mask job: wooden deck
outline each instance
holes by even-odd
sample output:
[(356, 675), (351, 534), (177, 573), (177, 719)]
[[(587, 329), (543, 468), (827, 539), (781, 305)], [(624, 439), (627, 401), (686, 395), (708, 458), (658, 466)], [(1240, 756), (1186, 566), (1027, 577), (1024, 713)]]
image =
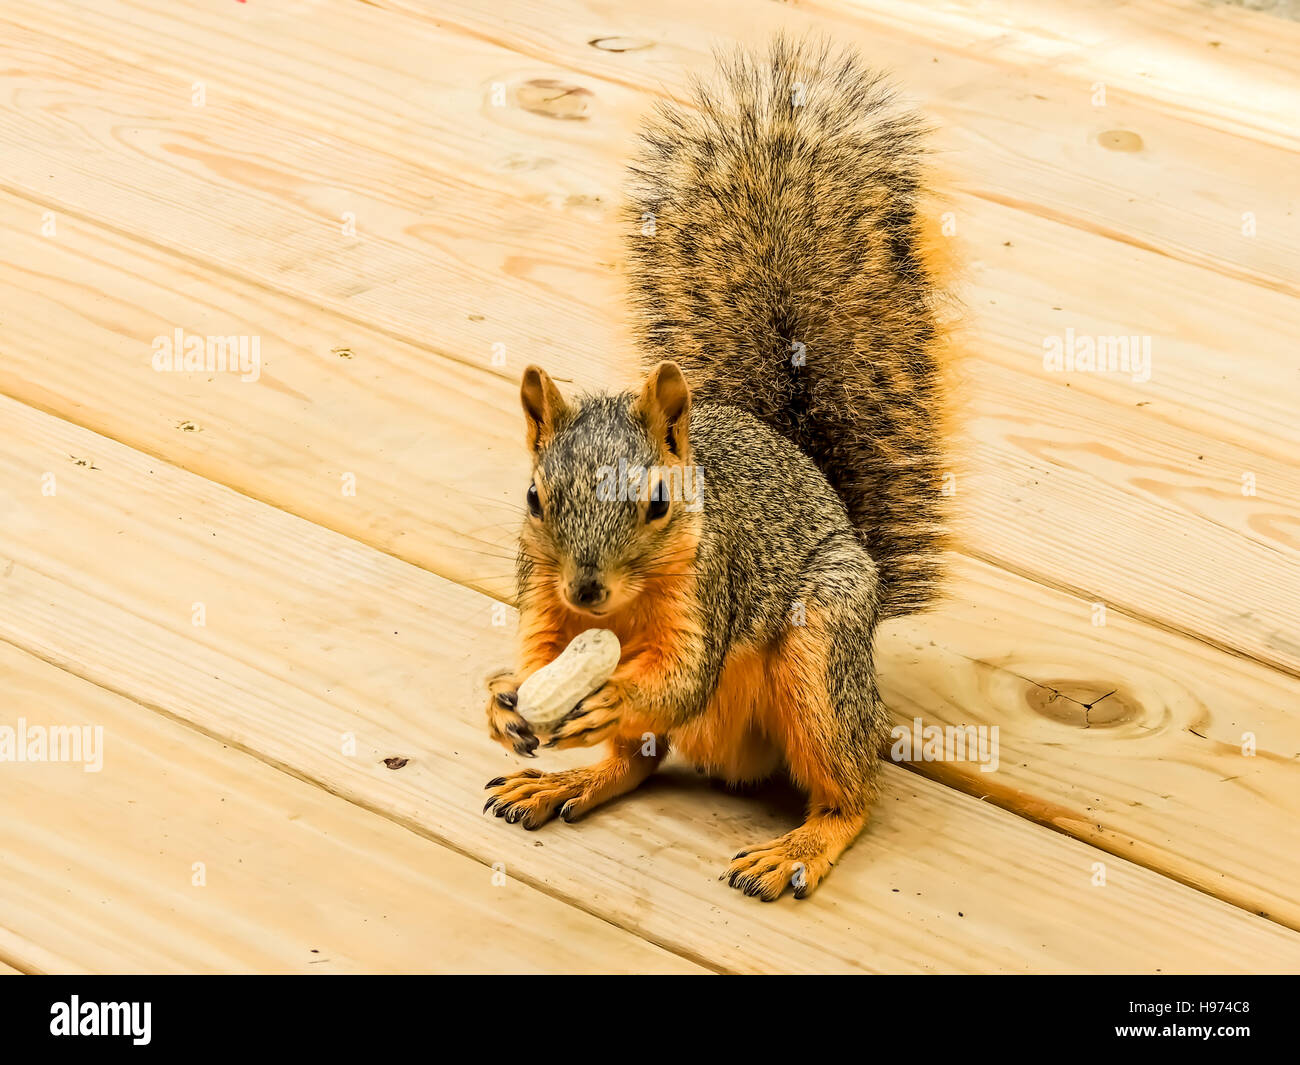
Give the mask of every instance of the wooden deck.
[[(583, 0), (176, 4), (173, 0), (49, 0), (0, 6), (0, 725), (102, 727), (102, 763), (0, 763), (0, 971), (712, 971), (1059, 972), (1300, 971), (1300, 78), (1300, 24), (1192, 0), (1075, 4), (958, 0), (671, 0), (619, 5)], [(968, 311), (959, 544), (947, 605), (881, 633), (885, 696), (900, 722), (999, 726), (999, 771), (945, 761), (893, 768), (873, 825), (811, 900), (759, 904), (717, 881), (732, 852), (794, 825), (799, 798), (780, 788), (735, 796), (677, 768), (583, 822), (528, 833), (480, 813), (483, 783), (517, 763), (485, 736), (481, 677), (510, 658), (510, 627), (499, 624), (525, 472), (516, 381), (528, 361), (581, 385), (627, 385), (635, 371), (621, 304), (616, 206), (636, 120), (661, 95), (680, 95), (715, 43), (761, 40), (776, 28), (823, 28), (888, 67), (937, 124)], [(183, 334), (259, 337), (261, 376), (154, 370), (154, 339)], [(1073, 335), (1151, 337), (1151, 376), (1043, 370), (1044, 341)]]

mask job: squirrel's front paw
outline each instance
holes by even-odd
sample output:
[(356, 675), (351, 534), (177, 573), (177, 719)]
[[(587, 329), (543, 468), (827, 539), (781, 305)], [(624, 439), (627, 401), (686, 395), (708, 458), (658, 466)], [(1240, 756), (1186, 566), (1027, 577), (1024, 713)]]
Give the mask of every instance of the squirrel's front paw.
[(568, 713), (554, 730), (545, 746), (561, 749), (572, 747), (590, 746), (610, 738), (618, 728), (622, 720), (623, 699), (621, 689), (615, 684), (607, 683), (583, 700)]
[(494, 739), (521, 756), (534, 757), (539, 741), (527, 723), (516, 711), (518, 681), (510, 672), (502, 672), (488, 678), (489, 697), (487, 711), (490, 735)]

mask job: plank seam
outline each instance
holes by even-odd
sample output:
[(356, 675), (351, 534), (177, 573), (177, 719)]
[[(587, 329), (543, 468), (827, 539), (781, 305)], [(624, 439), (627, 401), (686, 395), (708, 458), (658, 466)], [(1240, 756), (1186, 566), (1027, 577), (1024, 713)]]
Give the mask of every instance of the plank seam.
[(25, 190), (0, 179), (0, 191), (37, 207), (55, 210), (86, 225), (215, 275), (314, 310), (322, 310), (343, 322), (375, 333), (469, 369), (484, 370), (481, 363), (461, 358), (454, 352), (434, 347), (426, 341), (400, 332), (380, 323), (372, 322), (333, 305), (327, 306), (302, 294), (276, 286), (254, 276), (241, 273), (222, 264), (161, 243), (146, 235), (121, 228), (113, 223), (84, 213), (63, 203), (37, 197)]
[(25, 963), (20, 962), (17, 958), (0, 950), (0, 964), (6, 965), (23, 975), (43, 975), (42, 970), (29, 966)]
[(1290, 284), (1235, 265), (1226, 260), (1176, 254), (1173, 248), (1162, 248), (1142, 238), (1128, 234), (1111, 226), (1089, 222), (1043, 204), (961, 184), (958, 190), (969, 196), (1078, 231), (1087, 233), (1197, 269), (1203, 269), (1231, 280), (1238, 281), (1294, 298), (1300, 298), (1300, 285)]

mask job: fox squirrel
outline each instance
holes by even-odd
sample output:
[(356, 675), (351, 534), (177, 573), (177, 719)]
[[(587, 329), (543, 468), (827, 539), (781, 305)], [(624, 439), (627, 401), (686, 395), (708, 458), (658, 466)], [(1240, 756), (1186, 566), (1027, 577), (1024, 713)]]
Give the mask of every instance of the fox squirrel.
[[(491, 736), (520, 754), (609, 741), (612, 754), (594, 766), (551, 773), (528, 770), (492, 781), (486, 810), (533, 830), (557, 814), (568, 822), (645, 781), (671, 747), (695, 766), (733, 783), (758, 781), (783, 766), (810, 798), (807, 821), (785, 836), (739, 853), (723, 876), (747, 894), (773, 900), (791, 884), (798, 899), (810, 894), (867, 821), (890, 725), (876, 688), (872, 640), (878, 620), (922, 608), (935, 593), (944, 523), (939, 291), (920, 217), (924, 124), (850, 52), (778, 38), (765, 55), (741, 52), (725, 60), (716, 86), (696, 86), (691, 106), (665, 105), (647, 122), (631, 173), (628, 268), (640, 345), (652, 367), (640, 391), (565, 399), (542, 368), (525, 369), (521, 396), (533, 469), (517, 566), (521, 653), (518, 671), (488, 679)], [(557, 657), (576, 634), (593, 627), (612, 629), (623, 644), (619, 666), (606, 684), (575, 707), (549, 737), (536, 736), (516, 710), (519, 682)], [(631, 491), (600, 489), (612, 469), (633, 483)]]

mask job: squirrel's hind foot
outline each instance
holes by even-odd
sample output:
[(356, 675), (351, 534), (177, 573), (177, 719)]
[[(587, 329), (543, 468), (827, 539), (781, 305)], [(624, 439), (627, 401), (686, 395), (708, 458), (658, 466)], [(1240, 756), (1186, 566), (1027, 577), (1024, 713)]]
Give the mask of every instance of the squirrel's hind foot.
[(807, 898), (826, 876), (842, 852), (860, 831), (866, 816), (828, 813), (811, 816), (804, 825), (781, 837), (737, 854), (720, 879), (726, 878), (731, 887), (768, 902), (776, 901), (789, 885), (797, 899)]

